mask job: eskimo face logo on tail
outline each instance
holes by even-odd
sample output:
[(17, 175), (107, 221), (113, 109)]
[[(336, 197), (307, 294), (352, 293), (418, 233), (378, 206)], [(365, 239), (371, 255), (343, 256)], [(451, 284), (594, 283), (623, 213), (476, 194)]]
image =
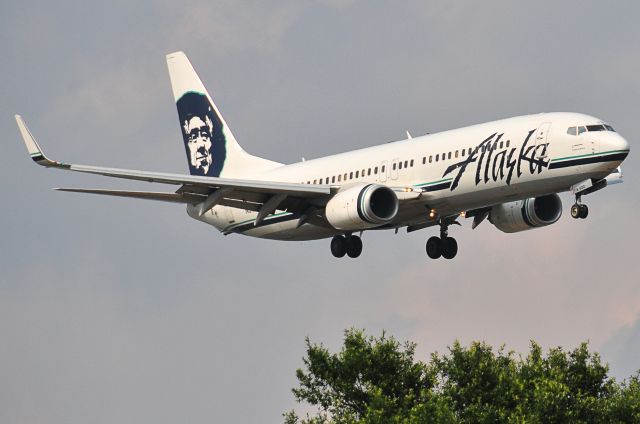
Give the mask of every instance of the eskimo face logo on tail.
[(226, 156), (226, 142), (221, 121), (216, 114), (206, 95), (193, 92), (187, 92), (177, 102), (178, 113), (191, 175), (219, 176), (222, 170)]

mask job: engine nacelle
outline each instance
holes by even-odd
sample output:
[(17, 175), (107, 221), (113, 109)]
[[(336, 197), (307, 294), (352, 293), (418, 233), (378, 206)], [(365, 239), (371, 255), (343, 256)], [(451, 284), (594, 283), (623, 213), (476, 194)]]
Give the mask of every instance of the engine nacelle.
[(531, 198), (502, 204), (494, 206), (490, 212), (489, 219), (491, 223), (500, 230), (506, 233), (512, 233), (549, 225), (558, 221), (562, 214), (562, 204), (560, 198), (556, 193), (535, 198)]
[(361, 183), (356, 185), (343, 188), (329, 200), (325, 208), (326, 218), (333, 227), (340, 230), (359, 230), (376, 227), (388, 223), (397, 215), (399, 204), (396, 194), (388, 187), (376, 184)]

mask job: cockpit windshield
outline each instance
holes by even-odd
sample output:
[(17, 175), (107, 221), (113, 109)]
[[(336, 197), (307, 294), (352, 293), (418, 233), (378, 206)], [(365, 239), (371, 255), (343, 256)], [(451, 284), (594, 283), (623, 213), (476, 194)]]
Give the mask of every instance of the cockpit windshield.
[(587, 128), (588, 131), (605, 131), (605, 129), (604, 125), (588, 125)]
[(593, 124), (595, 125), (577, 126), (569, 127), (567, 130), (567, 134), (572, 135), (579, 135), (585, 132), (604, 131), (608, 131), (615, 132), (614, 128), (610, 125), (606, 124)]

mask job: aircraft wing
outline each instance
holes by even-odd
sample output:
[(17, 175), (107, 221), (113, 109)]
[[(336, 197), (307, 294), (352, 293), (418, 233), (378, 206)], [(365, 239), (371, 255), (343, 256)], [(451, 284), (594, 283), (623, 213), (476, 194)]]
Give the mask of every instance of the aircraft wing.
[[(308, 184), (272, 181), (224, 178), (153, 172), (62, 163), (49, 158), (45, 155), (26, 125), (22, 117), (16, 114), (16, 119), (22, 138), (33, 161), (41, 166), (118, 178), (181, 186), (174, 192), (157, 192), (70, 188), (56, 188), (60, 191), (95, 194), (189, 204), (197, 206), (200, 217), (216, 205), (220, 205), (258, 212), (257, 223), (277, 209), (289, 211), (304, 216), (307, 221), (322, 225), (328, 225), (325, 221), (322, 212), (326, 203), (337, 191), (338, 187), (320, 184)], [(395, 191), (400, 202), (418, 199), (422, 192), (404, 187), (389, 187)]]
[(153, 199), (158, 200), (177, 201), (187, 203), (195, 203), (210, 195), (213, 190), (224, 189), (228, 196), (232, 191), (254, 195), (251, 200), (257, 200), (265, 195), (282, 195), (299, 199), (304, 199), (328, 197), (331, 193), (331, 185), (312, 185), (284, 182), (236, 179), (153, 172), (63, 163), (50, 159), (45, 155), (26, 125), (22, 117), (17, 114), (15, 117), (23, 140), (32, 159), (41, 166), (126, 179), (182, 186), (177, 193), (121, 192), (105, 190), (59, 189), (63, 191), (69, 191)]

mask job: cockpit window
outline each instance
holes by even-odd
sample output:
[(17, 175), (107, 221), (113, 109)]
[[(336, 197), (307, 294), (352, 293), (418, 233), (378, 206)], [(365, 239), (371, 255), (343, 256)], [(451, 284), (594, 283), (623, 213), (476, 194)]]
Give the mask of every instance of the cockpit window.
[(604, 131), (606, 130), (604, 126), (605, 125), (587, 125), (587, 129), (589, 132), (596, 131)]
[(579, 135), (587, 131), (591, 132), (596, 131), (608, 131), (615, 132), (614, 128), (607, 124), (595, 124), (593, 125), (582, 126), (574, 127), (576, 126), (567, 128), (567, 134), (572, 135)]

